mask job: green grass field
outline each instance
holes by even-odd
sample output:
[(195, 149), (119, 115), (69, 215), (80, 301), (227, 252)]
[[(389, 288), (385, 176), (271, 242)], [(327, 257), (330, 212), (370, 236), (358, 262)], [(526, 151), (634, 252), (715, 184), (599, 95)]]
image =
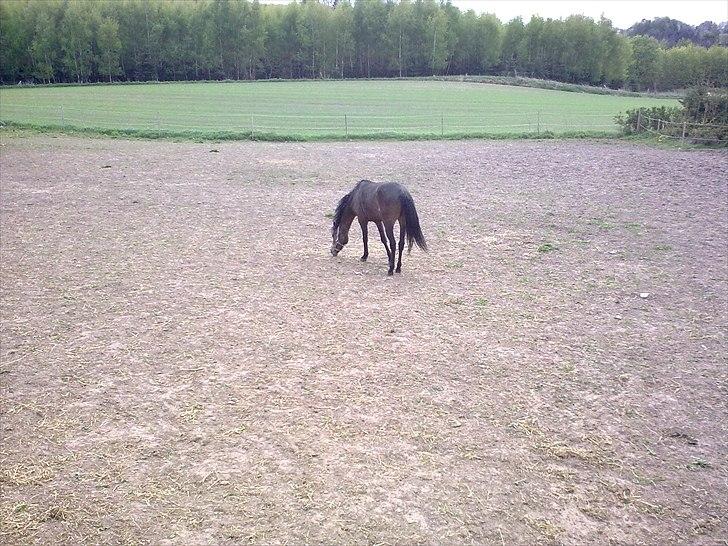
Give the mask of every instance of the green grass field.
[(481, 135), (521, 135), (549, 131), (557, 135), (567, 133), (615, 133), (618, 129), (613, 117), (627, 109), (643, 106), (678, 104), (674, 99), (588, 94), (523, 87), (451, 81), (349, 81), (224, 82), (40, 87), (5, 87), (0, 89), (0, 121), (44, 127), (107, 131), (125, 131), (153, 135), (182, 135), (237, 138), (296, 138), (370, 138), (383, 137), (408, 138), (471, 137)]

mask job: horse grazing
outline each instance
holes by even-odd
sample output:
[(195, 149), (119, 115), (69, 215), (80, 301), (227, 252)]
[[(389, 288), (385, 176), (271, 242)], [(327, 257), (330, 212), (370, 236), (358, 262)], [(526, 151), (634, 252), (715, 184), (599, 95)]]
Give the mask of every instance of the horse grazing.
[[(421, 230), (418, 216), (413, 199), (407, 189), (397, 183), (376, 183), (363, 179), (347, 194), (338, 203), (333, 219), (331, 255), (336, 256), (348, 242), (348, 233), (354, 218), (358, 219), (362, 231), (364, 251), (361, 261), (368, 259), (368, 222), (375, 222), (389, 259), (389, 268), (388, 275), (392, 275), (394, 271), (401, 273), (402, 254), (405, 238), (408, 240), (408, 253), (411, 249), (414, 241), (422, 250), (427, 251), (427, 245)], [(399, 221), (399, 254), (395, 271), (395, 254), (397, 247), (393, 229), (396, 221)]]

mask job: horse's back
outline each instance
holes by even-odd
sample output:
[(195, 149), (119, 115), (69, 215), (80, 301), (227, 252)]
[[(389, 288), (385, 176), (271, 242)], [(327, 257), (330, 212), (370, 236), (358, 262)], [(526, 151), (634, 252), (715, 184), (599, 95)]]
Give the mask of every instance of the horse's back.
[(380, 200), (391, 202), (399, 202), (400, 196), (407, 193), (407, 191), (401, 184), (394, 182), (386, 182), (378, 184), (377, 195)]
[(379, 183), (366, 180), (361, 180), (354, 189), (356, 203), (355, 208), (357, 215), (372, 221), (395, 221), (401, 216), (401, 197), (408, 194), (407, 190), (401, 185), (395, 182), (383, 182)]
[(401, 212), (401, 196), (407, 193), (405, 188), (396, 182), (385, 182), (379, 184), (376, 191), (377, 199), (382, 216), (384, 220), (389, 220), (393, 221), (399, 219)]

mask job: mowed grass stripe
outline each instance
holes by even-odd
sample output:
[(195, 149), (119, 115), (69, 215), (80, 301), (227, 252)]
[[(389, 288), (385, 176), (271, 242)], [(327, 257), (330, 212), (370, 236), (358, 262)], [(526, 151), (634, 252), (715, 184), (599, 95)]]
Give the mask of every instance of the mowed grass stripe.
[(410, 81), (359, 81), (222, 82), (27, 88), (0, 88), (0, 120), (39, 125), (61, 125), (100, 129), (181, 130), (207, 132), (259, 130), (284, 135), (303, 136), (321, 133), (345, 133), (345, 114), (350, 133), (373, 131), (401, 132), (410, 134), (457, 133), (513, 133), (550, 130), (617, 131), (614, 116), (630, 108), (677, 104), (674, 99), (602, 95), (466, 82)]

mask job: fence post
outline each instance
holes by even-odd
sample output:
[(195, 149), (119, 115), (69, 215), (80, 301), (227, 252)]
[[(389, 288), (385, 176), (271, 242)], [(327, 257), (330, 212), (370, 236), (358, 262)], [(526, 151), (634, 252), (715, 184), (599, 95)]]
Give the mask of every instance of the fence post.
[(662, 128), (662, 120), (660, 119), (656, 120), (658, 121), (657, 127), (657, 131), (660, 132)]
[(683, 124), (681, 140), (681, 145), (684, 145), (686, 133), (686, 121), (684, 121)]
[(540, 135), (540, 109), (537, 113), (537, 135)]
[(251, 138), (255, 137), (254, 136), (254, 115), (255, 114), (251, 113), (251, 124), (250, 128), (251, 132)]
[(444, 113), (441, 113), (441, 138), (445, 137), (444, 136)]
[(157, 131), (160, 131), (161, 129), (161, 116), (159, 112), (157, 112), (157, 117), (156, 121)]
[(347, 114), (345, 114), (344, 116), (345, 126), (345, 130), (346, 138), (348, 141), (349, 136), (348, 125), (348, 121)]
[(65, 125), (64, 118), (64, 110), (62, 104), (60, 107), (60, 116), (61, 126), (63, 126)]
[(642, 112), (642, 108), (638, 109), (637, 125), (636, 132), (639, 133), (641, 129), (641, 122)]

